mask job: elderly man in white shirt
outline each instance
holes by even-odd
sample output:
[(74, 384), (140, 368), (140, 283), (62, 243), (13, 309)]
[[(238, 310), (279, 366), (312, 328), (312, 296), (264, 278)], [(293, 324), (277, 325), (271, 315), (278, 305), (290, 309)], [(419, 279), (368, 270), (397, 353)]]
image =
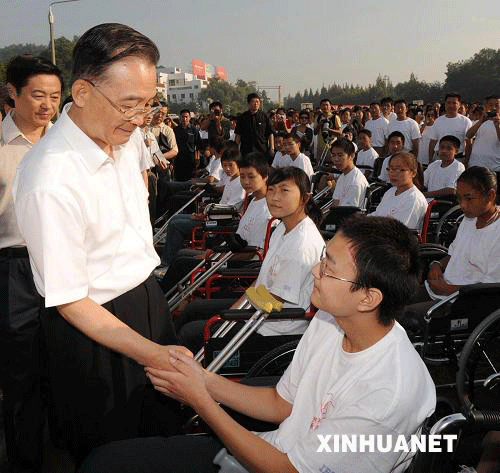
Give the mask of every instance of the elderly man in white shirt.
[[(103, 24), (90, 29), (78, 40), (73, 53), (72, 104), (67, 107), (51, 131), (39, 145), (28, 154), (19, 168), (14, 188), (16, 212), (21, 232), (26, 240), (37, 289), (44, 298), (47, 309), (42, 318), (53, 399), (53, 423), (60, 438), (78, 461), (97, 445), (119, 438), (141, 436), (149, 426), (151, 417), (161, 417), (156, 399), (142, 367), (153, 365), (170, 368), (167, 348), (159, 344), (175, 343), (176, 339), (166, 303), (152, 272), (160, 262), (153, 246), (147, 203), (147, 192), (140, 175), (139, 156), (144, 148), (138, 127), (150, 109), (149, 105), (156, 93), (156, 65), (159, 56), (158, 49), (151, 40), (128, 26), (117, 24)], [(163, 418), (167, 434), (177, 430), (177, 405), (169, 407)]]

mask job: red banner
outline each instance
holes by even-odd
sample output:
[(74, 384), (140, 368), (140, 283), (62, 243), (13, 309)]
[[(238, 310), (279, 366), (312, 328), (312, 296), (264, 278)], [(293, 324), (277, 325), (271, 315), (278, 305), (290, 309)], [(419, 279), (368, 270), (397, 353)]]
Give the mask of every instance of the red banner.
[(216, 71), (215, 74), (218, 79), (222, 80), (227, 81), (227, 74), (225, 68), (221, 67), (216, 67)]
[(200, 79), (206, 79), (205, 63), (201, 60), (197, 59), (193, 59), (192, 62), (192, 71), (193, 75)]

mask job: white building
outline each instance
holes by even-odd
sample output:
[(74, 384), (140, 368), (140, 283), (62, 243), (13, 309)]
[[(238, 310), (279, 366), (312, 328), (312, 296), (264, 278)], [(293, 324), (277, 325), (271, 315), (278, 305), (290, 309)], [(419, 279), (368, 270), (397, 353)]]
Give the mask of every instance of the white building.
[(203, 79), (199, 79), (190, 73), (182, 72), (179, 67), (167, 67), (161, 66), (157, 68), (158, 78), (158, 83), (157, 90), (163, 93), (169, 103), (183, 103), (187, 104), (193, 102), (199, 102), (200, 91), (208, 86), (208, 81)]

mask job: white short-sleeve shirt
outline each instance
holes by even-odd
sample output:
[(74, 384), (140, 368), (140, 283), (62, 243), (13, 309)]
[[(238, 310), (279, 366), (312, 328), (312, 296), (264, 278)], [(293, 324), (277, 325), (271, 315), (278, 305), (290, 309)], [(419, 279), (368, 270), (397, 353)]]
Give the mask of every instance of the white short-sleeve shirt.
[(469, 166), (481, 166), (486, 167), (495, 172), (500, 171), (500, 140), (498, 137), (493, 121), (489, 120), (481, 125), (478, 130), (473, 144), (469, 162)]
[(272, 167), (275, 168), (285, 167), (291, 164), (287, 164), (289, 156), (287, 155), (282, 154), (281, 151), (277, 151), (275, 154), (272, 164)]
[[(313, 285), (312, 268), (319, 262), (324, 246), (324, 241), (315, 224), (310, 218), (306, 217), (289, 232), (285, 234), (285, 227), (282, 223), (277, 226), (271, 237), (268, 251), (262, 265), (256, 282), (256, 286), (263, 284), (270, 292), (286, 301), (284, 307), (301, 307), (305, 309), (309, 308)], [(257, 331), (263, 335), (274, 335), (303, 333), (307, 325), (307, 321), (268, 321)]]
[[(361, 352), (349, 353), (342, 348), (344, 333), (330, 314), (323, 311), (318, 311), (298, 345), (291, 363), (278, 383), (277, 391), (280, 396), (292, 405), (291, 413), (275, 431), (260, 433), (259, 436), (287, 455), (290, 461), (299, 472), (322, 472), (349, 473), (354, 471), (362, 473), (387, 472), (398, 462), (401, 452), (380, 452), (376, 449), (370, 453), (335, 452), (331, 441), (331, 452), (318, 451), (321, 443), (317, 435), (392, 435), (394, 445), (399, 434), (408, 437), (417, 432), (421, 424), (434, 410), (436, 402), (435, 387), (426, 367), (410, 342), (403, 328), (396, 322), (392, 328), (380, 341)], [(401, 465), (394, 472), (400, 472), (409, 465)], [(411, 382), (407, 381), (411, 372)]]
[(342, 173), (337, 180), (333, 195), (333, 199), (339, 199), (339, 206), (349, 206), (362, 207), (363, 202), (368, 184), (367, 180), (362, 172), (358, 168), (354, 167), (349, 173), (345, 174)]
[(240, 178), (239, 176), (231, 180), (230, 178), (224, 185), (224, 190), (220, 202), (222, 204), (231, 205), (239, 210), (243, 207), (243, 203), (245, 196), (245, 191), (241, 185)]
[(268, 222), (271, 217), (265, 197), (256, 200), (254, 197), (250, 202), (238, 225), (237, 233), (245, 240), (246, 240), (249, 246), (254, 246), (260, 248), (264, 248), (265, 239), (267, 231)]
[(376, 147), (380, 147), (384, 146), (388, 133), (387, 134), (389, 122), (382, 114), (378, 119), (374, 120), (368, 120), (365, 124), (365, 128), (372, 132), (372, 145)]
[[(360, 149), (357, 154), (356, 161), (356, 166), (368, 166), (373, 169), (375, 161), (379, 156), (377, 152), (371, 147), (367, 150)], [(365, 171), (363, 168), (363, 172)]]
[(402, 222), (409, 228), (414, 230), (421, 231), (424, 217), (427, 209), (428, 203), (424, 195), (418, 190), (416, 186), (412, 186), (411, 188), (403, 192), (397, 196), (395, 195), (396, 187), (392, 187), (384, 194), (380, 203), (377, 207), (375, 211), (370, 214), (372, 216), (380, 216), (391, 217)]
[(406, 118), (405, 120), (394, 120), (390, 121), (388, 128), (388, 135), (395, 131), (399, 131), (405, 136), (404, 146), (405, 151), (411, 151), (413, 147), (413, 140), (421, 138), (420, 130), (416, 121), (410, 118)]
[(160, 262), (152, 242), (152, 232), (148, 209), (148, 195), (141, 176), (139, 163), (141, 135), (138, 129), (134, 131), (139, 139), (132, 137), (126, 144), (113, 148), (113, 159), (103, 152), (68, 116), (66, 107), (58, 121), (38, 144), (25, 157), (18, 170), (13, 189), (16, 213), (20, 230), (26, 242), (37, 290), (43, 296), (47, 307), (73, 302), (88, 297), (101, 305), (141, 284)]
[(314, 173), (309, 157), (302, 153), (299, 153), (295, 159), (292, 159), (290, 155), (286, 155), (283, 159), (283, 167), (290, 166), (296, 167), (301, 169), (308, 175), (309, 179)]
[(431, 163), (424, 172), (424, 184), (428, 191), (434, 191), (446, 188), (456, 188), (456, 182), (458, 178), (465, 169), (464, 165), (460, 162), (454, 159), (447, 167), (441, 167), (441, 160), (438, 160)]
[(456, 117), (450, 118), (443, 115), (437, 118), (432, 127), (430, 138), (437, 141), (435, 148), (436, 152), (439, 148), (439, 140), (443, 137), (449, 135), (455, 136), (459, 139), (461, 144), (460, 147), (459, 152), (464, 152), (464, 144), (467, 132), (472, 125), (471, 119), (460, 114), (459, 113)]

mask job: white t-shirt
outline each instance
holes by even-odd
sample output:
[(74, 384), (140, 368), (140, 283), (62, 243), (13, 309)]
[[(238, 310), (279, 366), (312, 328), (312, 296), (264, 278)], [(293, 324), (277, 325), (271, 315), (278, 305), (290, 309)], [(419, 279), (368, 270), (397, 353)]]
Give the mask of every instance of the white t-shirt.
[(428, 205), (427, 200), (414, 184), (411, 188), (403, 192), (397, 196), (395, 195), (396, 187), (392, 187), (384, 194), (380, 203), (377, 207), (375, 211), (370, 214), (372, 216), (380, 216), (391, 217), (404, 223), (408, 228), (421, 231), (423, 221)]
[(418, 125), (415, 120), (409, 118), (404, 119), (406, 120), (394, 120), (390, 121), (388, 128), (388, 135), (395, 131), (401, 132), (405, 136), (404, 148), (406, 151), (410, 151), (413, 149), (413, 145), (412, 140), (419, 139), (421, 136), (420, 131)]
[[(476, 228), (477, 219), (465, 217), (460, 225), (455, 238), (448, 250), (450, 258), (444, 273), (444, 278), (447, 283), (453, 285), (468, 285), (478, 283), (493, 283), (500, 282), (500, 219), (493, 223), (481, 229)], [(432, 299), (440, 299), (444, 296), (434, 294), (426, 282), (427, 289)]]
[[(367, 150), (359, 150), (356, 159), (356, 166), (369, 166), (373, 169), (375, 161), (379, 156), (377, 152), (371, 147)], [(365, 172), (366, 168), (361, 171)]]
[(432, 132), (430, 138), (437, 141), (435, 148), (437, 152), (439, 148), (439, 140), (443, 137), (449, 135), (455, 136), (459, 139), (461, 144), (460, 147), (459, 152), (464, 152), (464, 143), (468, 129), (473, 125), (470, 119), (462, 115), (458, 114), (455, 118), (449, 118), (444, 115), (437, 118), (432, 127)]
[(148, 194), (140, 172), (139, 160), (142, 138), (137, 130), (139, 140), (131, 138), (127, 143), (113, 148), (113, 159), (109, 156), (78, 127), (67, 114), (68, 104), (56, 123), (40, 142), (28, 152), (19, 167), (14, 184), (13, 193), (19, 228), (27, 244), (36, 288), (45, 299), (46, 307), (56, 306), (88, 297), (101, 305), (136, 287), (147, 279), (160, 260), (153, 246), (151, 225), (148, 207)]
[(389, 122), (382, 114), (378, 119), (374, 120), (368, 120), (365, 124), (365, 128), (372, 132), (372, 145), (376, 147), (380, 147), (384, 146), (388, 133), (387, 134)]
[(363, 202), (366, 190), (368, 187), (368, 183), (363, 173), (355, 166), (349, 173), (345, 174), (342, 173), (337, 180), (334, 192), (332, 197), (339, 200), (339, 206), (349, 206), (362, 207)]
[(279, 168), (287, 166), (291, 164), (287, 164), (289, 156), (288, 155), (284, 155), (280, 152), (282, 151), (277, 151), (275, 154), (272, 164), (273, 169), (274, 168)]
[(290, 155), (286, 155), (283, 159), (284, 167), (291, 166), (299, 168), (303, 170), (308, 175), (309, 179), (314, 173), (309, 157), (302, 153), (299, 153), (295, 159), (292, 159)]
[(243, 203), (245, 196), (245, 191), (241, 185), (240, 178), (239, 176), (234, 179), (229, 179), (224, 185), (224, 190), (222, 196), (220, 200), (220, 204), (232, 205), (239, 210), (243, 207)]
[(500, 171), (500, 141), (498, 138), (497, 132), (492, 120), (488, 120), (481, 125), (478, 130), (473, 144), (469, 162), (469, 166), (481, 166), (486, 167), (493, 171)]
[(392, 156), (387, 156), (389, 157), (384, 158), (378, 178), (383, 181), (388, 183), (390, 182), (388, 170), (389, 165), (389, 161)]
[(219, 183), (222, 181), (225, 174), (224, 170), (223, 170), (220, 158), (216, 158), (215, 156), (212, 156), (206, 168), (208, 175), (214, 177), (217, 181)]
[[(389, 123), (395, 120), (397, 120), (397, 114), (394, 112), (390, 112), (390, 113), (386, 119), (390, 122)], [(383, 115), (385, 119), (385, 117), (383, 114), (382, 117)]]
[[(447, 167), (441, 167), (441, 160), (438, 160), (431, 163), (424, 172), (424, 184), (428, 191), (434, 191), (446, 188), (456, 188), (456, 182), (458, 178), (465, 169), (464, 165), (460, 162), (454, 159)], [(429, 201), (433, 199), (429, 197)]]
[(266, 235), (268, 222), (271, 217), (267, 204), (266, 198), (264, 197), (257, 200), (253, 198), (250, 202), (238, 225), (237, 233), (245, 240), (246, 240), (249, 246), (255, 246), (259, 248), (264, 248), (265, 239)]
[[(276, 228), (271, 237), (268, 251), (262, 265), (256, 282), (256, 286), (263, 284), (270, 292), (286, 301), (283, 307), (301, 307), (307, 310), (310, 304), (310, 298), (313, 287), (313, 278), (311, 270), (320, 260), (321, 254), (325, 245), (322, 237), (313, 221), (307, 216), (289, 232), (285, 235), (285, 226), (281, 222)], [(303, 333), (307, 325), (307, 321), (268, 321), (257, 331), (264, 336)]]
[[(259, 436), (287, 455), (294, 467), (302, 473), (334, 472), (339, 473), (360, 473), (389, 472), (399, 459), (401, 452), (380, 453), (375, 448), (373, 453), (334, 452), (333, 439), (329, 442), (332, 452), (318, 451), (321, 443), (317, 435), (382, 435), (385, 443), (387, 435), (392, 435), (393, 447), (399, 434), (408, 437), (416, 433), (423, 422), (434, 411), (436, 403), (435, 387), (426, 367), (410, 342), (404, 329), (396, 322), (392, 328), (380, 341), (361, 352), (349, 353), (342, 348), (344, 333), (331, 315), (323, 311), (318, 311), (298, 345), (292, 361), (277, 385), (277, 393), (293, 406), (291, 413), (275, 431), (260, 433)], [(404, 470), (407, 464), (393, 470), (398, 473)]]
[(432, 130), (432, 126), (426, 126), (422, 132), (420, 141), (419, 145), (419, 149), (417, 159), (421, 164), (428, 164), (429, 160), (429, 144), (431, 137)]

